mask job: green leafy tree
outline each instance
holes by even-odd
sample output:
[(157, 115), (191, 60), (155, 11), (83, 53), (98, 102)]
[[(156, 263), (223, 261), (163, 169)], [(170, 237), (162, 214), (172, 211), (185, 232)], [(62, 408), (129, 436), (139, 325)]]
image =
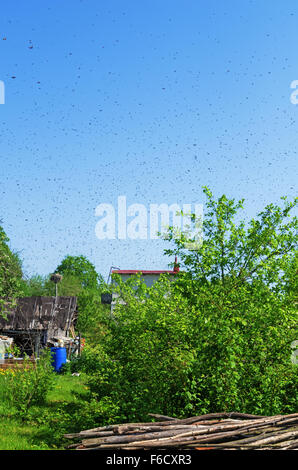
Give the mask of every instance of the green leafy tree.
[(99, 285), (102, 281), (102, 277), (98, 274), (94, 266), (86, 257), (82, 256), (73, 256), (67, 255), (62, 261), (56, 269), (55, 272), (63, 275), (71, 277), (72, 279), (76, 278), (80, 281), (82, 289), (97, 289)]
[[(206, 205), (207, 211), (204, 215), (202, 226), (203, 241), (198, 249), (193, 250), (185, 248), (195, 241), (188, 238), (186, 234), (182, 232), (178, 238), (177, 233), (171, 226), (167, 234), (167, 239), (174, 242), (176, 248), (165, 250), (165, 254), (172, 256), (174, 253), (179, 256), (183, 267), (188, 271), (189, 277), (197, 281), (197, 286), (219, 284), (224, 288), (225, 297), (232, 287), (234, 292), (241, 285), (258, 280), (272, 287), (276, 286), (276, 291), (280, 291), (283, 286), (283, 275), (295, 256), (297, 261), (297, 230), (298, 224), (297, 217), (291, 217), (291, 212), (297, 204), (298, 197), (292, 202), (288, 202), (286, 197), (281, 198), (284, 202), (284, 208), (269, 203), (261, 213), (247, 224), (243, 221), (236, 223), (235, 219), (240, 209), (243, 209), (243, 199), (237, 202), (233, 199), (229, 199), (224, 195), (217, 200), (213, 196), (209, 188), (204, 187), (204, 192), (207, 198)], [(198, 222), (195, 213), (190, 216), (194, 225)]]
[(91, 341), (94, 344), (98, 343), (106, 332), (106, 323), (110, 313), (110, 305), (101, 304), (101, 293), (105, 288), (103, 284), (98, 290), (82, 290), (78, 297), (78, 318), (76, 328), (86, 339)]
[[(293, 270), (297, 264), (297, 219), (290, 215), (297, 201), (290, 203), (284, 198), (284, 208), (269, 204), (257, 217), (246, 224), (242, 221), (236, 222), (239, 210), (243, 208), (243, 201), (236, 202), (222, 195), (217, 201), (206, 187), (207, 209), (202, 226), (204, 236), (201, 244), (193, 244), (187, 233), (178, 234), (173, 228), (169, 229), (168, 239), (174, 243), (174, 248), (166, 250), (166, 254), (179, 256), (181, 269), (172, 282), (163, 277), (149, 289), (138, 277), (125, 282), (115, 277), (114, 288), (124, 303), (119, 302), (113, 312), (114, 320), (109, 326), (108, 333), (102, 339), (100, 347), (88, 349), (87, 363), (92, 365), (90, 388), (99, 400), (106, 395), (118, 406), (123, 419), (132, 420), (147, 419), (148, 412), (182, 416), (220, 411), (235, 411), (261, 414), (298, 413), (298, 368), (291, 361), (291, 343), (297, 339), (297, 305)], [(198, 221), (192, 215), (193, 224)]]
[(149, 289), (137, 275), (124, 283), (120, 277), (114, 276), (114, 290), (126, 304), (118, 303), (113, 312), (113, 317), (106, 318), (106, 331), (99, 344), (91, 348), (87, 346), (82, 355), (82, 363), (86, 372), (88, 370), (90, 391), (100, 400), (104, 397), (109, 397), (119, 408), (120, 420), (148, 419), (148, 413), (152, 412), (176, 415), (183, 415), (189, 411), (189, 376), (195, 353), (192, 342), (193, 312), (187, 308), (187, 301), (174, 291), (170, 281), (166, 276)]
[(4, 315), (6, 309), (13, 304), (16, 298), (22, 294), (23, 287), (22, 274), (22, 265), (19, 256), (11, 251), (8, 244), (9, 239), (0, 225), (0, 310)]
[[(54, 283), (50, 279), (50, 275), (44, 276), (38, 275), (34, 275), (24, 281), (24, 285), (23, 294), (25, 297), (38, 296), (55, 296), (56, 291)], [(81, 281), (76, 277), (70, 274), (66, 274), (58, 285), (58, 296), (78, 296), (82, 292), (82, 288)]]
[[(247, 224), (243, 221), (236, 223), (235, 219), (243, 205), (243, 200), (236, 202), (223, 195), (216, 201), (208, 188), (203, 188), (207, 199), (207, 212), (204, 216), (203, 226), (203, 240), (199, 248), (192, 250), (186, 248), (191, 240), (182, 232), (179, 238), (171, 227), (167, 237), (174, 242), (175, 248), (166, 250), (166, 254), (179, 256), (183, 271), (177, 280), (177, 287), (199, 313), (196, 322), (199, 342), (196, 349), (200, 352), (194, 368), (196, 378), (203, 377), (209, 391), (197, 395), (198, 402), (207, 406), (209, 400), (214, 408), (228, 408), (249, 409), (259, 412), (272, 412), (280, 410), (286, 404), (282, 397), (292, 380), (297, 384), (297, 369), (289, 362), (291, 342), (297, 338), (297, 283), (294, 273), (297, 268), (297, 218), (290, 215), (298, 201), (289, 202), (283, 197), (284, 207), (271, 204)], [(193, 224), (197, 223), (196, 216), (192, 215)], [(297, 410), (297, 394), (294, 406)], [(249, 395), (245, 390), (254, 391)]]
[[(62, 279), (58, 284), (58, 296), (79, 296), (84, 291), (96, 291), (100, 290), (103, 280), (101, 276), (97, 273), (93, 264), (83, 256), (66, 256), (55, 270), (55, 273), (58, 273), (62, 275)], [(50, 280), (51, 275), (42, 276), (37, 274), (37, 275), (32, 276), (24, 281), (24, 296), (55, 296), (55, 284)]]
[(48, 276), (34, 275), (24, 280), (24, 286), (25, 284), (23, 295), (24, 293), (24, 297), (39, 296), (47, 296), (52, 295), (52, 291), (50, 294), (50, 285), (48, 285), (49, 278)]

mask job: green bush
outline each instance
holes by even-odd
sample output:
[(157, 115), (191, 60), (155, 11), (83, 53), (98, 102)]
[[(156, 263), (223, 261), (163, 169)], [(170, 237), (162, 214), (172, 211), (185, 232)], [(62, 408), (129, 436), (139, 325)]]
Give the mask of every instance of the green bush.
[(297, 218), (290, 219), (290, 212), (298, 202), (288, 203), (285, 197), (283, 208), (271, 204), (247, 224), (235, 221), (238, 210), (242, 208), (243, 201), (236, 202), (223, 195), (216, 202), (209, 189), (205, 188), (207, 212), (201, 225), (193, 214), (190, 219), (202, 228), (204, 237), (201, 243), (192, 243), (187, 236), (170, 229), (167, 237), (175, 245), (173, 250), (167, 250), (166, 254), (179, 256), (183, 269), (171, 280), (165, 275), (149, 289), (138, 276), (123, 283), (119, 276), (113, 276), (113, 288), (125, 303), (119, 303), (113, 312), (114, 321), (105, 323), (104, 335), (93, 336), (77, 365), (88, 374), (90, 390), (98, 401), (106, 397), (119, 406), (119, 415), (123, 421), (148, 419), (148, 413), (158, 413), (180, 417), (211, 412), (234, 411), (261, 414), (293, 413), (298, 411), (297, 395), (298, 381), (297, 365), (291, 364), (291, 343), (297, 339), (297, 225)]
[[(221, 309), (214, 309), (212, 303), (202, 301), (193, 306), (181, 293), (179, 286), (165, 279), (161, 280), (151, 288), (146, 288), (138, 279), (129, 284), (119, 283), (122, 297), (127, 305), (118, 305), (114, 312), (115, 319), (110, 332), (100, 346), (87, 348), (81, 357), (82, 370), (88, 373), (90, 390), (99, 398), (108, 397), (120, 405), (121, 415), (124, 420), (146, 419), (149, 412), (177, 416), (222, 411), (235, 411), (262, 414), (271, 414), (297, 411), (297, 366), (291, 364), (290, 357), (291, 352), (290, 345), (295, 335), (296, 316), (294, 311), (286, 311), (284, 305), (273, 294), (266, 291), (267, 302), (257, 301), (251, 290), (243, 293), (241, 309), (232, 310), (223, 304)], [(217, 301), (215, 288), (213, 302)]]
[(4, 375), (4, 398), (18, 413), (27, 412), (31, 406), (44, 404), (46, 401), (47, 394), (53, 386), (55, 375), (51, 363), (51, 355), (49, 350), (44, 350), (34, 366), (28, 359), (24, 358), (24, 367), (19, 369), (8, 369)]

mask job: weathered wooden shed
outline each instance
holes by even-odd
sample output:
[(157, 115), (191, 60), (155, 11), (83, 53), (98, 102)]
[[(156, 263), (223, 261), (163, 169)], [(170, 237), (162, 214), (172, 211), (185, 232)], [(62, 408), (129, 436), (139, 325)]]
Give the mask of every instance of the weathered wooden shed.
[(77, 301), (76, 297), (43, 297), (37, 296), (35, 297), (27, 297), (18, 299), (16, 306), (4, 318), (0, 315), (0, 333), (14, 338), (14, 343), (21, 349), (22, 353), (33, 354), (38, 355), (40, 349), (56, 341), (60, 338), (67, 338), (74, 327), (75, 322), (77, 318)]

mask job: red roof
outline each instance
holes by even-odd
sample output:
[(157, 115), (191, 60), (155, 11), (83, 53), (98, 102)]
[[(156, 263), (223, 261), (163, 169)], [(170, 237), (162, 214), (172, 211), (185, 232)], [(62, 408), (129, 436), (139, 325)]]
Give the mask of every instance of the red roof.
[(172, 274), (176, 273), (176, 271), (170, 270), (124, 270), (118, 269), (120, 270), (113, 270), (112, 273), (115, 274), (135, 274), (140, 273), (144, 275), (157, 274), (161, 274), (168, 273)]
[(179, 265), (177, 262), (177, 257), (175, 257), (175, 262), (173, 270), (128, 270), (116, 269), (112, 271), (112, 274), (127, 274), (131, 275), (141, 273), (142, 275), (163, 274), (167, 273), (170, 274), (174, 274), (179, 271)]

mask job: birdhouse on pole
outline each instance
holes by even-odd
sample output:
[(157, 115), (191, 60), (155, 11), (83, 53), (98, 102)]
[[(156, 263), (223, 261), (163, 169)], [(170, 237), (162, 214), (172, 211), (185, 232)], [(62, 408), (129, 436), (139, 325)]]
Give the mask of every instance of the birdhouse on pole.
[(55, 295), (57, 299), (58, 293), (58, 283), (61, 282), (61, 281), (63, 277), (62, 275), (58, 273), (55, 273), (50, 276), (50, 280), (55, 283)]

